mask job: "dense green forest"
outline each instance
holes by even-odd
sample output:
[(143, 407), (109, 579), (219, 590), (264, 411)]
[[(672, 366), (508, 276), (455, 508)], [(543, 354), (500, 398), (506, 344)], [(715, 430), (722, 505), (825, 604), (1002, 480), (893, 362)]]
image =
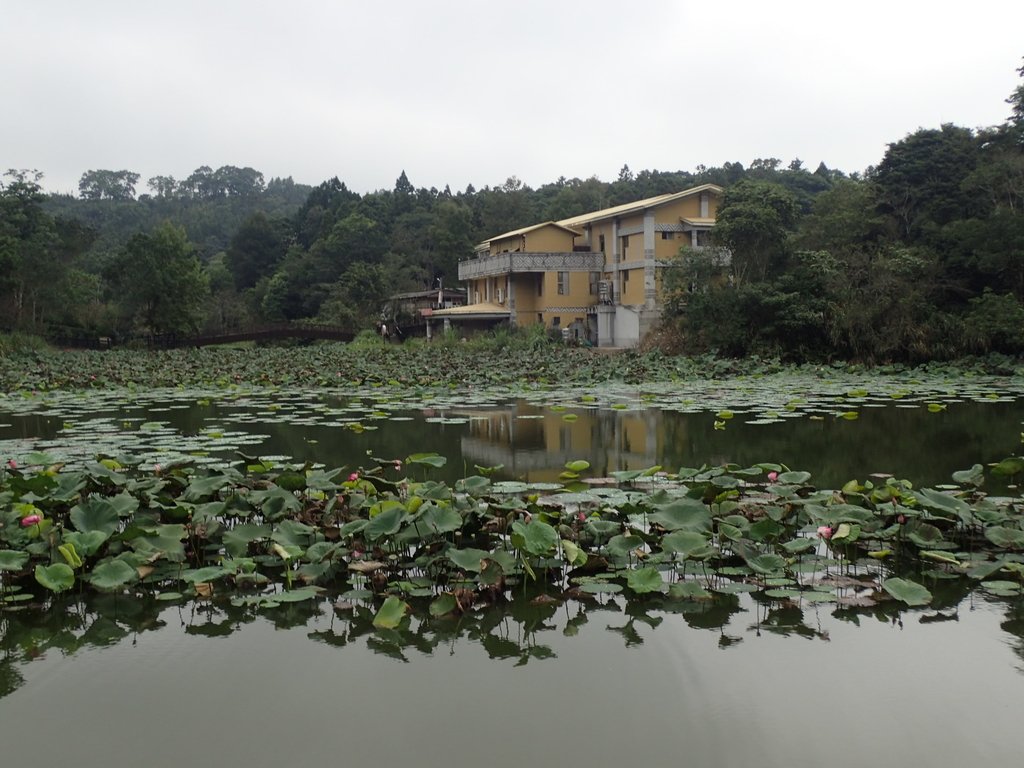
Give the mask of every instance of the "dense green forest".
[(712, 251), (687, 254), (666, 280), (668, 311), (664, 330), (676, 347), (689, 351), (714, 350), (727, 355), (767, 354), (797, 359), (903, 360), (913, 362), (995, 351), (1018, 355), (1024, 352), (1024, 88), (1021, 84), (1007, 100), (1012, 110), (1006, 123), (977, 131), (949, 124), (919, 130), (890, 145), (882, 160), (859, 178), (831, 178), (829, 186), (809, 201), (779, 179), (744, 178), (727, 188), (715, 229), (715, 242), (732, 253), (727, 271)]
[(313, 188), (234, 166), (202, 167), (183, 180), (157, 175), (139, 193), (139, 174), (125, 170), (88, 170), (81, 177), (78, 196), (44, 194), (36, 171), (8, 170), (0, 187), (0, 328), (54, 337), (224, 331), (257, 323), (308, 318), (358, 328), (371, 326), (385, 297), (390, 293), (456, 284), (458, 261), (471, 255), (474, 244), (495, 233), (706, 183), (727, 189), (714, 234), (717, 249), (729, 249), (731, 260), (720, 259), (715, 248), (684, 252), (664, 280), (666, 311), (659, 343), (676, 351), (771, 355), (795, 359), (921, 360), (992, 351), (1020, 354), (1024, 344), (1024, 84), (1011, 95), (1008, 121), (984, 130), (947, 125), (917, 131), (891, 144), (878, 165), (856, 175), (770, 158), (689, 171), (621, 170), (616, 180), (562, 178), (533, 190), (512, 176), (500, 186), (458, 190), (415, 187), (403, 171), (392, 189), (358, 194), (335, 176)]

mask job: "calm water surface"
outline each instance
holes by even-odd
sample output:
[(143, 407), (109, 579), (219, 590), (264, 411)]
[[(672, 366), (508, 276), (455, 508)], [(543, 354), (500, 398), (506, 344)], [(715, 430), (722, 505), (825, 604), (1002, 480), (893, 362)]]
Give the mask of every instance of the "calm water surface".
[[(629, 603), (617, 596), (553, 606), (531, 604), (528, 597), (452, 620), (413, 619), (402, 631), (374, 631), (372, 607), (298, 604), (258, 614), (223, 603), (178, 606), (94, 596), (42, 614), (0, 613), (0, 739), (4, 766), (216, 765), (259, 766), (334, 764), (453, 766), (585, 765), (804, 766), (1019, 764), (1024, 744), (1018, 716), (1024, 705), (1024, 602), (975, 593), (956, 582), (926, 610), (886, 605), (865, 613), (834, 606), (761, 601), (750, 595), (719, 595), (712, 604), (656, 598)], [(874, 473), (895, 473), (921, 486), (948, 482), (951, 472), (1020, 452), (1024, 403), (1017, 394), (962, 399), (951, 394), (936, 413), (919, 401), (857, 402), (857, 419), (840, 417), (850, 406), (827, 406), (769, 420), (749, 408), (724, 419), (719, 406), (688, 412), (661, 407), (553, 406), (528, 398), (399, 405), (322, 395), (277, 393), (229, 400), (167, 394), (166, 399), (130, 397), (9, 409), (0, 415), (0, 449), (9, 457), (35, 448), (73, 457), (120, 449), (165, 461), (184, 450), (202, 461), (235, 459), (235, 452), (353, 467), (430, 450), (449, 458), (439, 475), (451, 480), (500, 463), (502, 476), (530, 481), (554, 481), (567, 460), (588, 459), (596, 476), (620, 469), (773, 461), (810, 471), (820, 487), (832, 487)]]
[(978, 761), (1017, 765), (1024, 742), (1018, 721), (1024, 698), (1021, 637), (1004, 629), (1011, 606), (968, 597), (941, 622), (925, 622), (931, 611), (837, 621), (831, 608), (771, 609), (741, 595), (724, 615), (647, 610), (628, 617), (615, 599), (592, 608), (517, 609), (462, 632), (452, 621), (412, 624), (405, 644), (324, 606), (312, 616), (252, 617), (223, 637), (225, 615), (195, 616), (184, 608), (166, 608), (141, 628), (109, 607), (86, 628), (97, 645), (82, 644), (76, 651), (42, 650), (28, 663), (24, 648), (7, 648), (5, 679), (17, 673), (23, 684), (0, 700), (5, 765), (52, 767), (70, 759), (81, 766), (194, 764), (267, 766), (329, 763), (440, 766), (521, 766), (524, 761), (545, 765), (839, 766), (925, 764), (950, 768)]
[[(319, 462), (329, 466), (374, 466), (370, 457), (393, 459), (428, 450), (448, 457), (448, 466), (431, 476), (451, 481), (476, 473), (474, 466), (503, 466), (496, 476), (529, 481), (555, 481), (566, 462), (584, 458), (592, 464), (591, 475), (661, 465), (666, 471), (732, 462), (744, 466), (770, 461), (809, 471), (819, 487), (838, 487), (852, 478), (892, 472), (921, 486), (948, 482), (953, 471), (999, 460), (1020, 450), (1024, 433), (1024, 399), (1016, 392), (969, 400), (947, 396), (941, 411), (929, 412), (922, 397), (913, 402), (888, 399), (808, 408), (792, 413), (779, 409), (772, 420), (749, 408), (720, 420), (714, 409), (678, 411), (634, 400), (628, 410), (576, 404), (551, 406), (512, 397), (483, 405), (459, 405), (458, 398), (422, 407), (313, 393), (264, 393), (257, 397), (212, 399), (168, 392), (141, 399), (136, 396), (34, 406), (23, 412), (5, 412), (0, 401), (0, 453), (11, 457), (37, 448), (61, 457), (93, 458), (98, 451), (135, 453), (158, 463), (181, 455), (201, 461), (238, 460), (238, 452), (285, 461)], [(853, 420), (838, 415), (856, 413)]]

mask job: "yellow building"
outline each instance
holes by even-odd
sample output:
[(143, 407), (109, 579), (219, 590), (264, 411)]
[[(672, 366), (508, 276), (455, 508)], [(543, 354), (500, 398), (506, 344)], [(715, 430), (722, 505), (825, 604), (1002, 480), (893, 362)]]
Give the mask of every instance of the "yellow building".
[(513, 325), (542, 324), (601, 346), (634, 347), (658, 321), (660, 310), (657, 296), (658, 268), (677, 254), (681, 245), (705, 246), (723, 191), (716, 185), (703, 185), (676, 193), (666, 194), (557, 221), (550, 221), (497, 235), (478, 245), (474, 257), (459, 264), (459, 279), (467, 284), (467, 307), (434, 313), (434, 318), (447, 324), (464, 320), (506, 320)]

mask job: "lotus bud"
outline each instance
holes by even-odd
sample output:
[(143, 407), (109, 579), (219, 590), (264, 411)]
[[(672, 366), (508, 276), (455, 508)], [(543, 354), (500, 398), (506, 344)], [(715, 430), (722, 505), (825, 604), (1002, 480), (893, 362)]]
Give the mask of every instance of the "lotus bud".
[(767, 478), (770, 483), (776, 483), (778, 479), (778, 472), (774, 471), (770, 471), (767, 475)]
[(818, 535), (822, 538), (826, 540), (830, 539), (833, 533), (832, 527), (827, 526), (820, 526), (817, 530)]
[(358, 481), (360, 475), (356, 472), (354, 472), (349, 475), (348, 480), (350, 482), (354, 482)]
[(39, 514), (30, 514), (23, 518), (20, 523), (22, 527), (29, 527), (35, 525), (37, 525), (41, 522), (42, 518)]

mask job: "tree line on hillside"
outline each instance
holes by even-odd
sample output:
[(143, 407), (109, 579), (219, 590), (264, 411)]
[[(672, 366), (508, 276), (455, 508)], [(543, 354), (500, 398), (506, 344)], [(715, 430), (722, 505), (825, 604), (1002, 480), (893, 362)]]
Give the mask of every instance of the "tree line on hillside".
[(782, 355), (794, 358), (921, 359), (990, 350), (1020, 353), (1024, 310), (1024, 123), (1024, 85), (1009, 98), (1013, 113), (1005, 124), (977, 131), (952, 125), (918, 131), (890, 145), (880, 164), (859, 175), (770, 158), (685, 171), (621, 170), (614, 182), (564, 177), (533, 190), (513, 176), (499, 186), (460, 190), (414, 187), (403, 170), (392, 188), (359, 195), (335, 176), (312, 188), (246, 168), (202, 166), (184, 180), (156, 175), (138, 195), (139, 174), (91, 169), (82, 175), (78, 196), (43, 194), (38, 173), (9, 170), (0, 189), (0, 327), (52, 335), (217, 332), (282, 320), (312, 319), (360, 329), (374, 325), (384, 299), (392, 293), (456, 285), (459, 260), (472, 256), (474, 244), (494, 234), (710, 182), (727, 188), (713, 239), (732, 254), (727, 263), (713, 249), (685, 252), (666, 278), (665, 337), (680, 350)]
[(732, 263), (726, 270), (713, 251), (683, 254), (668, 280), (666, 328), (674, 334), (677, 347), (690, 352), (714, 350), (729, 356), (778, 355), (795, 359), (851, 359), (871, 361), (944, 359), (974, 353), (997, 352), (1018, 355), (1024, 352), (1024, 88), (1021, 84), (1010, 97), (1011, 115), (1004, 124), (975, 131), (950, 124), (919, 130), (890, 145), (880, 163), (859, 179), (837, 179), (810, 204), (780, 185), (746, 178), (727, 188), (714, 231), (716, 244), (729, 249)]
[(746, 168), (740, 162), (688, 172), (632, 171), (625, 165), (614, 182), (562, 178), (533, 190), (514, 177), (498, 186), (460, 191), (416, 188), (402, 171), (393, 188), (358, 195), (335, 176), (315, 187), (296, 185), (289, 177), (264, 183), (262, 174), (252, 169), (201, 167), (183, 181), (160, 175), (147, 180), (148, 193), (136, 194), (140, 176), (130, 171), (90, 170), (82, 175), (78, 196), (43, 194), (39, 173), (9, 170), (0, 189), (0, 267), (9, 266), (0, 282), (0, 327), (67, 337), (228, 331), (259, 323), (307, 319), (361, 328), (373, 326), (385, 298), (393, 293), (457, 285), (459, 260), (472, 256), (474, 245), (488, 236), (538, 221), (562, 218), (703, 183), (730, 184), (745, 178), (772, 180), (786, 187), (805, 206), (844, 175), (821, 166), (812, 174), (797, 160), (784, 167), (778, 159), (759, 159)]

